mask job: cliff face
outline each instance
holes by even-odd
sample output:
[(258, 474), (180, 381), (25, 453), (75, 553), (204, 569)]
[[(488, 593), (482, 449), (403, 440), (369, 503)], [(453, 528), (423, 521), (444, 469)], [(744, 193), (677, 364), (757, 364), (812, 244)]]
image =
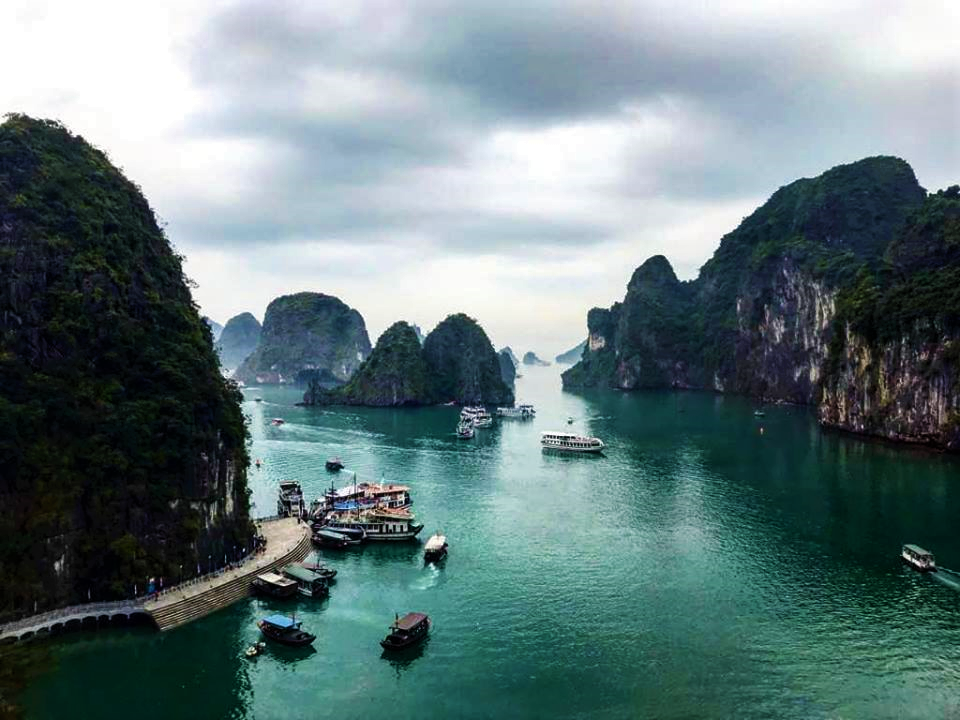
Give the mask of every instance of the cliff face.
[(209, 327), (202, 321), (191, 298), (180, 263), (139, 191), (98, 151), (57, 124), (14, 115), (0, 126), (0, 506), (0, 578), (0, 621), (20, 614), (87, 600), (127, 596), (149, 576), (175, 578), (182, 563), (187, 577), (200, 558), (241, 547), (251, 539), (246, 484), (245, 430), (236, 389), (221, 377)]
[(503, 382), (497, 355), (485, 332), (476, 321), (464, 314), (456, 314), (446, 317), (426, 338), (423, 348), (423, 355), (432, 383), (435, 403), (453, 401), (463, 404), (485, 404), (512, 405), (514, 401), (513, 390)]
[(202, 320), (209, 326), (214, 342), (218, 341), (221, 334), (223, 330), (223, 326), (218, 323), (207, 316), (203, 316)]
[(960, 248), (956, 191), (952, 189), (927, 198), (908, 165), (897, 158), (867, 159), (782, 188), (724, 239), (695, 281), (679, 282), (664, 257), (650, 258), (632, 277), (624, 301), (607, 310), (595, 309), (588, 314), (588, 347), (582, 361), (562, 375), (565, 388), (608, 386), (624, 389), (675, 387), (707, 389), (818, 405), (823, 423), (897, 439), (918, 439), (940, 445), (949, 445), (957, 408), (955, 343), (960, 303)]
[(509, 388), (514, 389), (517, 375), (516, 368), (510, 355), (506, 350), (501, 350), (497, 355), (500, 368), (501, 379)]
[(225, 368), (236, 368), (257, 348), (262, 330), (261, 325), (251, 313), (245, 312), (230, 319), (224, 327), (216, 347), (220, 357), (221, 363)]
[(432, 400), (426, 365), (422, 357), (421, 346), (414, 327), (401, 320), (388, 328), (379, 338), (372, 352), (346, 385), (331, 390), (322, 388), (319, 383), (312, 383), (304, 398), (306, 405), (335, 403), (351, 405), (380, 406), (402, 406), (427, 404)]
[(241, 363), (234, 376), (248, 383), (270, 383), (303, 381), (313, 376), (329, 377), (340, 382), (346, 382), (370, 353), (371, 347), (362, 316), (337, 298), (319, 293), (305, 292), (274, 299), (267, 308), (259, 344), (254, 352)]

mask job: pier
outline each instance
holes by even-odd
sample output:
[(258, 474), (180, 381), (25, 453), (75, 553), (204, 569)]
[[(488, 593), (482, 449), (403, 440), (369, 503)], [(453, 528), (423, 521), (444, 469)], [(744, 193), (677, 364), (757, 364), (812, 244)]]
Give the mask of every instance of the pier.
[(200, 618), (225, 607), (250, 594), (253, 579), (259, 574), (304, 559), (312, 549), (308, 524), (298, 524), (296, 518), (286, 518), (260, 522), (261, 532), (267, 541), (265, 552), (251, 556), (245, 563), (231, 569), (217, 572), (165, 590), (154, 598), (142, 598), (103, 603), (90, 603), (67, 607), (32, 616), (0, 627), (0, 643), (17, 642), (70, 629), (91, 628), (143, 619), (151, 621), (162, 632)]

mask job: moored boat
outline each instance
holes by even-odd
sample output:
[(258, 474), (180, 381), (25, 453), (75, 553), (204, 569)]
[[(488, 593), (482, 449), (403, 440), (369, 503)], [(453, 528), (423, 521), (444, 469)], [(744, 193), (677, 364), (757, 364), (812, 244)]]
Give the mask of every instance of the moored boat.
[(309, 597), (325, 597), (329, 595), (329, 589), (326, 580), (319, 574), (302, 567), (298, 564), (291, 564), (286, 566), (282, 570), (282, 574), (296, 582), (300, 594)]
[(316, 636), (301, 629), (302, 622), (283, 615), (272, 615), (262, 619), (257, 624), (263, 635), (271, 640), (295, 647), (309, 645), (315, 640)]
[(533, 405), (529, 404), (521, 404), (514, 407), (498, 407), (495, 414), (499, 417), (508, 418), (531, 419), (536, 416), (535, 410)]
[(358, 529), (363, 531), (365, 541), (401, 541), (414, 539), (424, 527), (414, 523), (414, 516), (408, 509), (393, 509), (380, 507), (378, 508), (356, 511), (334, 511), (327, 514), (325, 527), (319, 532), (328, 532), (341, 533), (345, 531)]
[(445, 536), (437, 532), (427, 540), (424, 550), (424, 558), (425, 562), (436, 562), (442, 559), (447, 555), (448, 549), (448, 544)]
[(541, 444), (544, 448), (556, 450), (583, 453), (601, 453), (606, 445), (599, 438), (579, 436), (573, 433), (553, 432), (542, 432), (541, 437)]
[(346, 527), (339, 526), (335, 527), (325, 524), (315, 524), (316, 532), (333, 532), (345, 537), (349, 544), (358, 544), (362, 542), (366, 539), (366, 533), (362, 528)]
[(329, 583), (335, 580), (338, 570), (329, 567), (322, 563), (310, 562), (300, 562), (299, 565), (304, 568), (318, 574), (322, 577)]
[(305, 507), (301, 485), (296, 481), (289, 480), (280, 482), (279, 486), (278, 509), (277, 514), (281, 517), (298, 517), (303, 515)]
[(297, 584), (295, 581), (273, 572), (268, 572), (257, 576), (252, 583), (253, 590), (258, 594), (281, 598), (289, 598), (297, 595)]
[(406, 614), (402, 619), (397, 615), (394, 622), (390, 627), (390, 632), (380, 643), (385, 650), (401, 650), (412, 646), (424, 640), (428, 634), (431, 624), (429, 617), (423, 613), (414, 612)]
[(346, 536), (340, 533), (327, 530), (317, 530), (312, 535), (312, 541), (322, 546), (336, 548), (340, 549), (349, 546), (351, 542)]
[(901, 558), (910, 565), (921, 572), (933, 571), (937, 571), (934, 554), (918, 546), (911, 544), (904, 544), (901, 553)]

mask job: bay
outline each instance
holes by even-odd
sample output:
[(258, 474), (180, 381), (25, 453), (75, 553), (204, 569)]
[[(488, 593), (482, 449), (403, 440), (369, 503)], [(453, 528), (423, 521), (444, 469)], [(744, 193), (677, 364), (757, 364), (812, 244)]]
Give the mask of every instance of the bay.
[[(900, 544), (913, 541), (935, 552), (941, 565), (960, 568), (960, 466), (956, 459), (821, 431), (808, 408), (770, 407), (757, 419), (749, 399), (700, 393), (562, 393), (557, 368), (524, 368), (517, 399), (537, 404), (535, 421), (506, 420), (464, 442), (453, 435), (458, 409), (296, 408), (301, 392), (290, 388), (249, 388), (245, 393), (252, 434), (251, 456), (264, 464), (249, 471), (255, 515), (275, 513), (277, 482), (298, 479), (311, 499), (349, 474), (327, 474), (323, 460), (337, 454), (360, 479), (409, 483), (424, 539), (439, 528), (450, 538), (451, 554), (440, 567), (423, 565), (421, 543), (323, 552), (340, 574), (328, 601), (297, 601), (296, 613), (317, 637), (313, 653), (272, 647), (256, 661), (243, 658), (243, 649), (257, 639), (256, 618), (289, 606), (254, 598), (167, 634), (137, 629), (72, 634), (44, 648), (46, 670), (31, 680), (21, 699), (28, 717), (141, 718), (494, 718), (960, 718), (960, 575), (920, 575), (899, 564)], [(427, 611), (435, 625), (425, 646), (399, 659), (382, 656), (379, 642), (396, 612)], [(569, 457), (540, 451), (539, 432), (567, 429), (601, 437), (609, 448), (603, 457)]]

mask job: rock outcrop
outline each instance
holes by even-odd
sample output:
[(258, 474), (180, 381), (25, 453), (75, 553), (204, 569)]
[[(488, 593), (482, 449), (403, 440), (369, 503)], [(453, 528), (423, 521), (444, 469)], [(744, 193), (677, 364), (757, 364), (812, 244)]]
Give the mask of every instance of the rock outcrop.
[(587, 340), (583, 340), (579, 344), (567, 351), (556, 356), (554, 361), (558, 364), (567, 365), (572, 365), (576, 363), (582, 358), (584, 350), (587, 345)]
[(817, 406), (823, 423), (850, 430), (952, 448), (960, 396), (956, 380), (960, 274), (956, 192), (952, 189), (927, 197), (907, 163), (896, 158), (878, 157), (835, 168), (814, 179), (799, 180), (783, 188), (728, 235), (694, 281), (680, 282), (664, 257), (651, 258), (633, 273), (624, 302), (588, 313), (588, 341), (583, 360), (563, 374), (564, 388), (608, 386), (624, 389), (678, 387), (730, 392)]
[(406, 405), (426, 405), (452, 401), (462, 404), (513, 404), (513, 391), (501, 378), (499, 360), (483, 329), (471, 318), (462, 314), (450, 315), (428, 335), (421, 347), (411, 326), (404, 322), (397, 322), (382, 335), (369, 359), (345, 387), (327, 388), (318, 380), (312, 381), (304, 397), (304, 404), (341, 404), (383, 406)]
[(524, 354), (522, 361), (524, 365), (537, 366), (549, 366), (550, 363), (541, 359), (532, 351), (529, 351)]
[(203, 316), (202, 320), (207, 324), (211, 331), (214, 342), (218, 341), (224, 327), (218, 323), (207, 316)]
[(223, 367), (229, 369), (237, 368), (258, 346), (262, 330), (261, 325), (251, 313), (245, 312), (230, 319), (224, 328), (217, 344), (217, 349)]
[(283, 383), (306, 382), (315, 377), (327, 378), (345, 383), (372, 351), (364, 322), (359, 312), (351, 308), (336, 297), (314, 292), (303, 292), (278, 298), (271, 302), (266, 311), (259, 344), (253, 353), (242, 362), (233, 377), (248, 383)]
[(497, 355), (500, 368), (501, 378), (511, 389), (515, 388), (515, 382), (517, 375), (516, 368), (510, 355), (506, 350), (502, 350)]
[(0, 506), (0, 598), (0, 620), (82, 601), (127, 597), (149, 577), (177, 578), (180, 565), (188, 577), (199, 561), (248, 545), (252, 534), (247, 497), (245, 431), (237, 389), (221, 376), (209, 329), (197, 313), (180, 263), (141, 192), (97, 150), (56, 123), (13, 114), (0, 128)]

